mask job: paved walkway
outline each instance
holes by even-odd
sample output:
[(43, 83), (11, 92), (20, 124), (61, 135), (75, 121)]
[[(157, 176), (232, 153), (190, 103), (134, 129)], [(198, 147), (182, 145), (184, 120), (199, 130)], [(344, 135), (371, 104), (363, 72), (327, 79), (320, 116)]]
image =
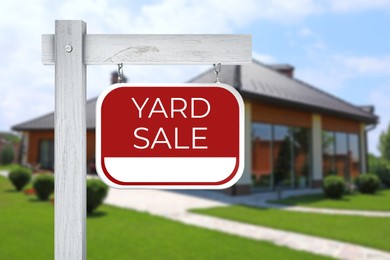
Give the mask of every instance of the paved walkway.
[[(220, 206), (227, 206), (233, 204), (243, 204), (254, 205), (253, 202), (264, 203), (264, 199), (271, 199), (272, 194), (257, 194), (249, 196), (243, 196), (235, 197), (227, 196), (217, 192), (203, 191), (171, 191), (149, 190), (120, 190), (110, 189), (108, 196), (105, 203), (121, 207), (144, 211), (184, 223), (206, 228), (220, 231), (252, 239), (269, 241), (275, 244), (284, 246), (295, 249), (333, 257), (340, 259), (348, 259), (352, 260), (363, 259), (390, 259), (390, 253), (348, 243), (285, 231), (227, 220), (209, 216), (200, 215), (188, 212), (189, 209), (196, 208), (204, 208)], [(313, 192), (311, 189), (307, 192)], [(285, 196), (289, 194), (284, 192)]]
[(8, 172), (6, 171), (0, 171), (0, 176), (8, 177)]
[(286, 206), (264, 202), (263, 202), (253, 205), (256, 206), (272, 208), (273, 208), (291, 211), (317, 213), (335, 215), (350, 215), (354, 216), (375, 217), (390, 217), (390, 212), (380, 211), (373, 211), (351, 210), (333, 209), (319, 208), (315, 208), (296, 206)]

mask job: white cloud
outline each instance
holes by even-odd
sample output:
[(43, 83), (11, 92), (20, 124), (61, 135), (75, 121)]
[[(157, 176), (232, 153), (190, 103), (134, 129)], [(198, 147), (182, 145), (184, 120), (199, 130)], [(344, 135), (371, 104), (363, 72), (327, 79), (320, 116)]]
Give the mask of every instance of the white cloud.
[(252, 57), (257, 60), (263, 63), (268, 64), (273, 64), (277, 63), (277, 59), (274, 57), (270, 55), (266, 54), (260, 53), (253, 51), (252, 53)]
[(307, 63), (312, 66), (300, 67), (297, 71), (297, 76), (314, 85), (337, 94), (340, 90), (342, 88), (346, 86), (346, 81), (352, 79), (364, 77), (373, 77), (383, 76), (388, 77), (390, 74), (390, 56), (356, 56), (341, 54), (333, 54), (324, 47), (322, 52), (318, 50), (322, 49), (311, 45), (307, 52), (308, 56), (313, 63)]
[(313, 36), (313, 34), (312, 30), (306, 27), (303, 28), (302, 28), (298, 31), (298, 35), (302, 37), (306, 37)]
[(390, 75), (390, 56), (384, 56), (379, 57), (373, 56), (342, 56), (337, 58), (348, 68), (358, 73), (364, 74), (377, 75)]
[(346, 86), (344, 84), (348, 77), (348, 73), (338, 70), (334, 66), (333, 68), (321, 65), (317, 63), (318, 67), (301, 67), (296, 70), (296, 77), (316, 87), (318, 87), (334, 95), (338, 95), (342, 88)]
[(328, 2), (330, 10), (336, 12), (344, 12), (359, 11), (377, 9), (385, 9), (390, 10), (390, 1), (386, 0), (331, 0)]

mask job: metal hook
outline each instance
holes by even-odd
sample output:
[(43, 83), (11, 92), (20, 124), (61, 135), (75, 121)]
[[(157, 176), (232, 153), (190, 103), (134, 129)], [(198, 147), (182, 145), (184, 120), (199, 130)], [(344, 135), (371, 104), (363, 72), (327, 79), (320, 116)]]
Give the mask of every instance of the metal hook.
[(215, 84), (216, 83), (220, 83), (219, 80), (219, 74), (221, 71), (221, 63), (216, 63), (218, 64), (213, 64), (214, 72), (216, 76)]
[(121, 64), (118, 64), (118, 83), (122, 83), (123, 79), (123, 63), (119, 63)]

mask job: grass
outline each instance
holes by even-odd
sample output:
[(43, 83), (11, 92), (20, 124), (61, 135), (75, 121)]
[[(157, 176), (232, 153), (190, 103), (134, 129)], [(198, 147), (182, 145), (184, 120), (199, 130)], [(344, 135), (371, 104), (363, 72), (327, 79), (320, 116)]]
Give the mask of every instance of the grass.
[(279, 204), (288, 205), (292, 205), (308, 207), (323, 208), (341, 209), (350, 210), (357, 210), (380, 211), (390, 211), (390, 189), (382, 190), (377, 193), (373, 195), (363, 194), (358, 193), (350, 195), (345, 195), (342, 199), (338, 200), (331, 199), (327, 198), (322, 194), (307, 195), (292, 197), (286, 199), (271, 201), (270, 202)]
[[(252, 240), (183, 224), (148, 214), (107, 206), (101, 206), (97, 212), (87, 218), (87, 259), (260, 259), (320, 259), (328, 259), (324, 257), (277, 246), (270, 243)], [(0, 259), (32, 259), (53, 259), (54, 215), (54, 206), (47, 202), (39, 202), (32, 197), (14, 191), (6, 178), (0, 177), (0, 235), (1, 239), (0, 246)]]
[(292, 212), (274, 209), (268, 209), (237, 205), (228, 207), (219, 207), (207, 209), (201, 209), (191, 210), (194, 212), (238, 221), (248, 223), (301, 233), (332, 239), (349, 242), (383, 250), (390, 251), (389, 235), (390, 233), (390, 218), (380, 217), (368, 217), (354, 216), (332, 215), (313, 213)]

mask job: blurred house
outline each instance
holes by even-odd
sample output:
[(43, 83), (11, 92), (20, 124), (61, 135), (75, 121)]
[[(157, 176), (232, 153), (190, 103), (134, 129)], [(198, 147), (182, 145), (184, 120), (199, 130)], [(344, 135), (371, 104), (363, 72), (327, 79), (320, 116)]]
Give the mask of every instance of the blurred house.
[[(361, 173), (366, 172), (367, 162), (367, 131), (373, 128), (378, 121), (378, 117), (373, 113), (373, 106), (358, 107), (314, 87), (309, 84), (294, 78), (294, 67), (282, 64), (276, 65), (265, 65), (253, 60), (253, 64), (223, 66), (219, 77), (220, 81), (236, 88), (242, 95), (245, 105), (246, 148), (245, 169), (243, 175), (236, 185), (226, 191), (233, 194), (246, 194), (256, 191), (266, 191), (282, 188), (286, 189), (316, 187), (321, 186), (323, 177), (330, 174), (337, 174), (343, 176), (348, 182)], [(54, 167), (54, 114), (51, 113), (14, 126), (13, 130), (23, 132), (25, 152), (22, 156), (22, 162), (50, 169)], [(93, 165), (95, 153), (95, 113), (96, 99), (87, 100), (87, 160)], [(193, 83), (207, 83), (215, 81), (214, 71), (210, 70), (189, 81)]]

